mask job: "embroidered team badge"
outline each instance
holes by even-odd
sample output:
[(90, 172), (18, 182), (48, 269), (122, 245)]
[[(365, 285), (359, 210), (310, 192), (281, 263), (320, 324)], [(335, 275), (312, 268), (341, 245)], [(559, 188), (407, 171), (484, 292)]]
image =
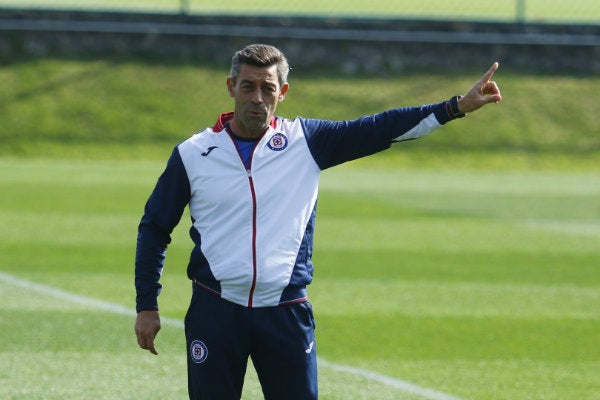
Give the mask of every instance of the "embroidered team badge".
[(271, 150), (276, 151), (281, 151), (285, 149), (288, 145), (288, 138), (282, 133), (275, 133), (269, 140), (267, 144), (267, 145)]
[(205, 344), (202, 341), (196, 340), (191, 343), (190, 348), (190, 355), (193, 362), (199, 364), (204, 362), (207, 358), (208, 354), (208, 350)]

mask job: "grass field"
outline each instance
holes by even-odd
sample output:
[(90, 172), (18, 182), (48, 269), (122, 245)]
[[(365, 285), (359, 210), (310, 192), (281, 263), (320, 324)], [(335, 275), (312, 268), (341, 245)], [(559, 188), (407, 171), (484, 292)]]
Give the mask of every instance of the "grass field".
[[(316, 313), (322, 399), (384, 399), (589, 400), (600, 399), (600, 177), (596, 171), (489, 171), (396, 168), (387, 158), (386, 168), (371, 168), (366, 160), (325, 172), (322, 179), (315, 251), (315, 281), (309, 292)], [(133, 329), (133, 258), (137, 225), (145, 200), (164, 164), (155, 161), (28, 159), (0, 157), (0, 341), (0, 399), (181, 399), (186, 397), (184, 340), (181, 322), (189, 298), (189, 283), (184, 275), (189, 246), (187, 219), (176, 230), (162, 281), (166, 286), (159, 300), (166, 319), (158, 340), (159, 357), (137, 349)], [(251, 372), (244, 393), (244, 399), (260, 399), (260, 388)], [(381, 165), (376, 156), (372, 165)]]
[[(480, 400), (600, 400), (600, 122), (595, 101), (600, 85), (598, 76), (563, 76), (500, 70), (497, 76), (505, 101), (447, 126), (422, 140), (407, 142), (390, 151), (324, 172), (320, 194), (315, 249), (316, 279), (309, 292), (316, 313), (321, 399)], [(20, 400), (97, 399), (181, 399), (186, 397), (185, 348), (181, 322), (189, 300), (189, 284), (184, 274), (190, 247), (185, 218), (175, 233), (163, 279), (165, 287), (160, 299), (164, 325), (158, 340), (158, 358), (138, 349), (133, 332), (134, 312), (133, 262), (137, 226), (144, 204), (174, 144), (214, 121), (216, 112), (230, 109), (231, 103), (224, 90), (224, 70), (210, 66), (143, 60), (91, 60), (37, 58), (11, 61), (0, 66), (0, 194), (0, 399)], [(281, 115), (339, 119), (355, 117), (397, 105), (420, 104), (446, 98), (471, 85), (481, 67), (450, 77), (440, 73), (409, 72), (392, 76), (344, 76), (334, 72), (292, 71), (292, 94), (280, 106)], [(255, 375), (250, 371), (243, 399), (261, 398)]]
[(260, 14), (295, 15), (310, 15), (378, 17), (422, 18), (475, 19), (510, 21), (524, 17), (532, 22), (578, 22), (597, 23), (600, 19), (600, 4), (595, 0), (572, 0), (568, 2), (537, 0), (506, 0), (467, 2), (432, 0), (425, 2), (414, 0), (396, 0), (346, 1), (339, 0), (331, 1), (308, 0), (289, 2), (284, 2), (273, 0), (263, 0), (251, 2), (236, 0), (226, 2), (193, 0), (112, 0), (94, 1), (72, 0), (0, 0), (0, 6), (24, 7), (63, 8), (139, 11), (179, 12), (183, 10), (193, 13)]

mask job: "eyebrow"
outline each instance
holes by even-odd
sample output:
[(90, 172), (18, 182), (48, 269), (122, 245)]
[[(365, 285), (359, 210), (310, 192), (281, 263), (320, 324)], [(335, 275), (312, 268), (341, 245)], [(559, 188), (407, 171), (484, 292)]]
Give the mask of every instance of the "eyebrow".
[(265, 81), (261, 79), (252, 79), (244, 78), (246, 79), (241, 79), (239, 82), (240, 85), (247, 84), (254, 84), (258, 83), (260, 85), (265, 85), (277, 87), (278, 82), (274, 80), (267, 80)]

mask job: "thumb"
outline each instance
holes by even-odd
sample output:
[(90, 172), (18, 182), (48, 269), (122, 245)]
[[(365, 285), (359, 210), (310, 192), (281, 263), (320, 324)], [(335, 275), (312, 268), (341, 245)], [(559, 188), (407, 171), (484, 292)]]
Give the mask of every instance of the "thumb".
[(154, 338), (150, 338), (147, 343), (147, 350), (151, 352), (152, 354), (157, 355), (158, 355), (158, 353), (155, 347), (154, 340)]
[(490, 81), (485, 83), (481, 89), (482, 94), (486, 103), (490, 103), (494, 102), (496, 103), (502, 100), (502, 96), (499, 88), (496, 82)]
[(150, 334), (138, 333), (137, 335), (137, 339), (139, 347), (145, 350), (149, 350), (152, 354), (157, 355), (158, 353), (155, 346), (154, 342), (155, 334)]

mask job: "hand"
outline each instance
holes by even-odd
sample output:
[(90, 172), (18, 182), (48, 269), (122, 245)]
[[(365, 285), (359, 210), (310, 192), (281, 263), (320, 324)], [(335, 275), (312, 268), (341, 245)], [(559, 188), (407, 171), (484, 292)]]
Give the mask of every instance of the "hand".
[(498, 68), (500, 63), (495, 62), (491, 67), (473, 87), (463, 96), (458, 101), (458, 108), (461, 113), (468, 113), (476, 110), (489, 103), (496, 103), (503, 100), (496, 82), (490, 80)]
[(154, 340), (161, 327), (160, 324), (160, 319), (158, 311), (142, 311), (137, 314), (137, 316), (134, 329), (137, 337), (138, 344), (142, 349), (149, 350), (152, 354), (156, 355), (158, 354), (155, 348)]

